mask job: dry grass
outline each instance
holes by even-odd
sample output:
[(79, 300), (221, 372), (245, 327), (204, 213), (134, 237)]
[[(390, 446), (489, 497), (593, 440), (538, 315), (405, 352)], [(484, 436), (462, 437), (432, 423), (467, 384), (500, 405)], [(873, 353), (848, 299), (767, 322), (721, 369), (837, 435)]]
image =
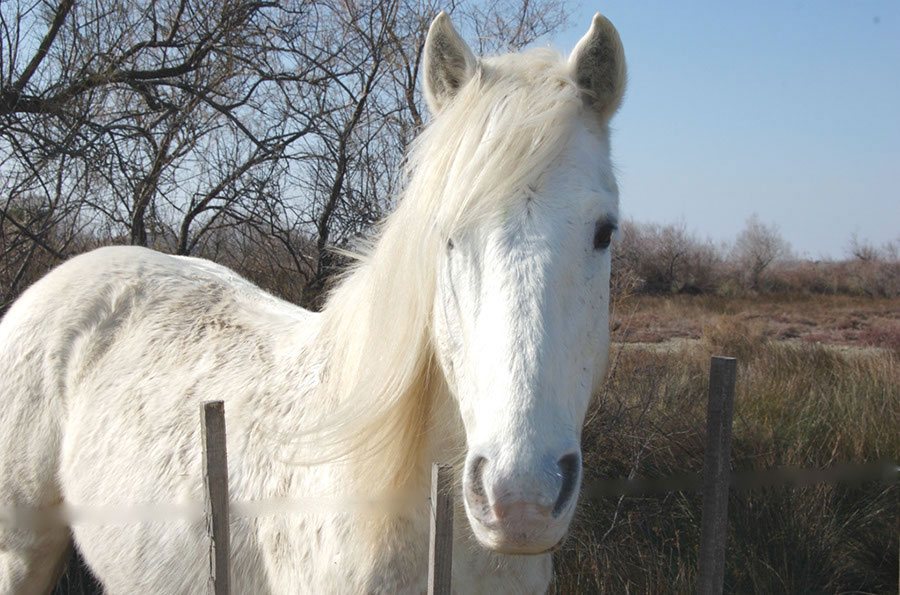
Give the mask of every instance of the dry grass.
[[(900, 460), (900, 353), (892, 342), (900, 309), (898, 300), (798, 298), (762, 301), (679, 296), (672, 299), (640, 298), (633, 300), (634, 317), (653, 320), (666, 339), (653, 345), (621, 344), (614, 356), (607, 390), (590, 416), (584, 437), (586, 481), (626, 476), (661, 477), (702, 470), (708, 366), (710, 355), (736, 356), (739, 362), (734, 424), (733, 469), (759, 470), (777, 467), (819, 468), (845, 462)], [(825, 484), (732, 492), (729, 504), (729, 532), (725, 592), (897, 593), (900, 504), (900, 485), (872, 482), (860, 484)], [(602, 498), (585, 502), (571, 539), (557, 558), (556, 592), (640, 593), (695, 591), (701, 503), (698, 493), (673, 492), (640, 497)], [(791, 340), (780, 340), (780, 324), (800, 329)], [(862, 336), (852, 340), (834, 331), (854, 329)], [(688, 328), (695, 340), (671, 341), (686, 334)], [(826, 340), (818, 342), (805, 338), (817, 332)]]

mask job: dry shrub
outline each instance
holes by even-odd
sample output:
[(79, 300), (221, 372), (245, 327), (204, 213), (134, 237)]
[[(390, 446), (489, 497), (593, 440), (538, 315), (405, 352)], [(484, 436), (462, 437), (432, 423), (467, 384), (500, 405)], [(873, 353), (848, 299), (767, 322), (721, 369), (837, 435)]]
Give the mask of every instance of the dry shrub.
[(782, 236), (776, 224), (767, 224), (761, 221), (757, 215), (753, 213), (746, 222), (745, 227), (737, 237), (729, 255), (729, 260), (740, 281), (745, 289), (755, 291), (766, 289), (766, 279), (768, 271), (775, 265), (790, 257), (791, 250), (790, 245)]
[(639, 291), (646, 294), (699, 293), (732, 296), (762, 293), (794, 293), (886, 297), (900, 297), (900, 260), (896, 243), (872, 252), (872, 257), (864, 259), (852, 254), (848, 261), (815, 261), (791, 259), (789, 246), (775, 226), (762, 223), (757, 217), (751, 217), (745, 229), (732, 247), (701, 239), (682, 223), (661, 224), (626, 221), (621, 224), (621, 236), (616, 242), (614, 252), (614, 278), (617, 270), (626, 271), (640, 279)]
[(649, 294), (661, 294), (680, 293), (696, 294), (712, 292), (722, 281), (723, 254), (721, 249), (708, 240), (702, 240), (688, 230), (683, 223), (664, 225), (626, 221), (621, 224), (621, 234), (614, 248), (614, 277), (616, 270), (627, 270), (640, 279), (640, 290)]
[(768, 270), (768, 283), (770, 291), (781, 293), (800, 293), (860, 296), (891, 298), (900, 297), (900, 261), (872, 261), (851, 260), (818, 262), (806, 261), (794, 261), (781, 263)]

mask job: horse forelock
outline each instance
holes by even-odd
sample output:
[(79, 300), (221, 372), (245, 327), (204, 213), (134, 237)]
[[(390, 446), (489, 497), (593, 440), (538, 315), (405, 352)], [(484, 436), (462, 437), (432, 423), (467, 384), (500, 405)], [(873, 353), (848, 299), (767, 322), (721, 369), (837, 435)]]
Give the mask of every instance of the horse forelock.
[(520, 198), (535, 184), (566, 146), (582, 104), (577, 86), (562, 56), (550, 49), (538, 49), (520, 54), (512, 54), (481, 60), (473, 77), (413, 143), (406, 162), (409, 181), (401, 206), (417, 211), (420, 224), (436, 226), (443, 239), (469, 223), (504, 212), (510, 201)]

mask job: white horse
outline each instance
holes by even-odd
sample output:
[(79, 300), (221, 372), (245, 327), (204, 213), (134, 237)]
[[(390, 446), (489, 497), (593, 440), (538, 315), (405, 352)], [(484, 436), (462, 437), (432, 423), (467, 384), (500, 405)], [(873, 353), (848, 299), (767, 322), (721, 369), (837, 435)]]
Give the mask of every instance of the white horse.
[(604, 375), (608, 347), (609, 245), (617, 222), (618, 196), (609, 156), (608, 121), (621, 102), (626, 70), (620, 40), (613, 26), (600, 14), (567, 60), (547, 50), (477, 60), (442, 12), (430, 26), (424, 56), (424, 90), (434, 118), (410, 151), (407, 189), (370, 248), (333, 291), (322, 313), (310, 313), (270, 296), (220, 265), (128, 247), (105, 248), (74, 258), (31, 287), (11, 308), (0, 326), (0, 507), (18, 511), (91, 510), (123, 511), (124, 517), (102, 522), (0, 524), (0, 593), (47, 592), (73, 542), (109, 594), (204, 592), (209, 552), (202, 517), (128, 518), (129, 511), (202, 502), (199, 402), (224, 398), (228, 429), (230, 497), (233, 502), (306, 502), (306, 507), (265, 508), (231, 520), (232, 582), (235, 593), (422, 593), (426, 584), (430, 462), (455, 461), (458, 493), (452, 571), (454, 590), (461, 593), (542, 592), (551, 581), (551, 551), (565, 536), (575, 508), (581, 480), (580, 432), (592, 392)]

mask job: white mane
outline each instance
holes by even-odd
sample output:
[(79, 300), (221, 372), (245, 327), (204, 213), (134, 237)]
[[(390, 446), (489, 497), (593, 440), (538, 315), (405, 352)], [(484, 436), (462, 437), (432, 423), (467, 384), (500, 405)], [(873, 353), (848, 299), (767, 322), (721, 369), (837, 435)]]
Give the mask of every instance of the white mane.
[(454, 231), (472, 221), (501, 214), (510, 201), (527, 195), (531, 186), (558, 157), (570, 135), (582, 99), (561, 55), (549, 50), (534, 50), (523, 54), (503, 56), (481, 61), (474, 77), (416, 140), (407, 158), (408, 185), (395, 212), (386, 219), (373, 242), (333, 292), (325, 305), (322, 344), (330, 346), (322, 388), (325, 397), (343, 403), (320, 427), (325, 436), (316, 436), (319, 453), (325, 443), (333, 446), (332, 456), (363, 454), (363, 460), (376, 453), (391, 467), (364, 472), (372, 467), (362, 464), (359, 476), (368, 487), (387, 480), (397, 489), (423, 464), (424, 430), (433, 411), (431, 400), (445, 389), (444, 380), (434, 365), (430, 332), (438, 254)]

